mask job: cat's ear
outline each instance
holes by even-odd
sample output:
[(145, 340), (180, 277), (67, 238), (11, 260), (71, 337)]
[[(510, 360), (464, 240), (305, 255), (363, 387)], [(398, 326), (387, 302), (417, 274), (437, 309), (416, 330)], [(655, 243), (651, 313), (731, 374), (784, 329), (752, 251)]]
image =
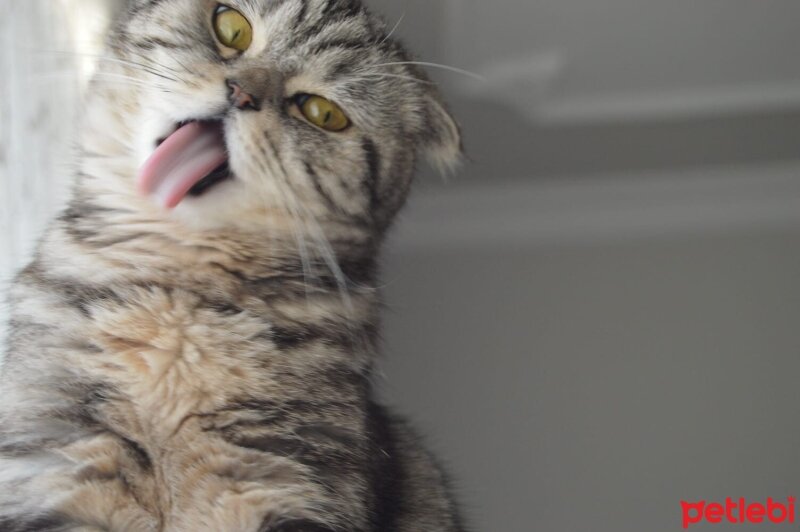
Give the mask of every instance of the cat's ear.
[(438, 96), (431, 95), (427, 100), (428, 129), (424, 139), (422, 148), (429, 162), (438, 170), (444, 174), (454, 171), (462, 161), (463, 155), (462, 137), (460, 127)]

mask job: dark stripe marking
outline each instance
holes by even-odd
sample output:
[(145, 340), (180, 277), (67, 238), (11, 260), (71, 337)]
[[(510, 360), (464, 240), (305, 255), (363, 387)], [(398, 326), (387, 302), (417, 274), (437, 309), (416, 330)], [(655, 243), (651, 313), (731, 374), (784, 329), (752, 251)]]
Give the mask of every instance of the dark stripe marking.
[(380, 174), (381, 161), (379, 152), (374, 142), (365, 137), (362, 142), (362, 148), (367, 169), (362, 181), (365, 191), (368, 193), (370, 201), (370, 210), (373, 216), (377, 213), (381, 206), (381, 202), (379, 194)]
[(5, 517), (0, 516), (0, 530), (3, 532), (51, 532), (64, 531), (77, 524), (66, 519), (68, 518), (55, 514), (48, 514), (39, 516), (27, 516)]

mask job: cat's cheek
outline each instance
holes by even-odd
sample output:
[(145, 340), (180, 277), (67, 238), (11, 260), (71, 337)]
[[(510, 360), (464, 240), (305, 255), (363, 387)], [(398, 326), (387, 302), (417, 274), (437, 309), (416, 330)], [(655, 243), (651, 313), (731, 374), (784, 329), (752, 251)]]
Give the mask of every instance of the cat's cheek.
[(275, 143), (284, 136), (277, 120), (267, 112), (257, 113), (234, 113), (225, 122), (225, 134), (230, 166), (236, 180), (242, 182), (253, 194), (257, 194), (262, 198), (280, 196), (281, 192), (279, 181), (283, 173), (292, 171), (288, 159), (283, 152), (285, 147)]
[(162, 113), (150, 111), (142, 113), (141, 120), (138, 121), (138, 129), (135, 133), (134, 142), (134, 162), (137, 169), (141, 168), (153, 153), (159, 140), (165, 138), (175, 130), (175, 122)]

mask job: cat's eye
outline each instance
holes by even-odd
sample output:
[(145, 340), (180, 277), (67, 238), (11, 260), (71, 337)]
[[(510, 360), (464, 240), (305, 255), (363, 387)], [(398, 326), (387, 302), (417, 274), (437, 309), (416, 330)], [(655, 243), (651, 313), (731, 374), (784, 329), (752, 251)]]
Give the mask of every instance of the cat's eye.
[(331, 101), (320, 96), (305, 94), (300, 94), (295, 97), (295, 102), (302, 115), (312, 124), (327, 131), (334, 132), (341, 132), (348, 128), (351, 124), (349, 119), (338, 105)]
[(214, 28), (217, 38), (221, 44), (229, 48), (242, 52), (246, 51), (251, 46), (253, 35), (253, 30), (251, 25), (247, 19), (239, 12), (225, 5), (219, 5), (215, 11), (213, 23)]

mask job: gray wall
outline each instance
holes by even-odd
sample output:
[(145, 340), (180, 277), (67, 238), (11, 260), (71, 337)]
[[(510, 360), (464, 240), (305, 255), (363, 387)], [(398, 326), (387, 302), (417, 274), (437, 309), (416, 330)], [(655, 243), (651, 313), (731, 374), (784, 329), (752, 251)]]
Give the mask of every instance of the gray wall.
[(595, 246), (546, 245), (517, 250), (465, 249), (407, 255), (392, 271), (394, 277), (386, 388), (426, 429), (436, 447), (448, 458), (477, 531), (671, 531), (680, 529), (680, 501), (745, 496), (760, 499), (796, 495), (800, 467), (796, 459), (800, 436), (795, 419), (800, 396), (796, 382), (800, 369), (800, 336), (797, 332), (800, 292), (795, 282), (800, 260), (796, 245), (800, 230), (737, 236), (713, 236)]
[[(590, 226), (608, 221), (590, 212), (584, 226), (563, 231), (556, 227), (528, 239), (488, 234), (471, 241), (454, 237), (451, 245), (437, 239), (417, 246), (413, 236), (400, 232), (387, 277), (390, 306), (383, 386), (386, 396), (419, 423), (435, 449), (447, 459), (475, 530), (516, 532), (541, 531), (667, 532), (681, 529), (681, 500), (716, 500), (744, 496), (759, 500), (796, 496), (800, 467), (796, 458), (800, 435), (796, 420), (800, 396), (796, 378), (800, 371), (800, 290), (796, 281), (800, 265), (800, 226), (797, 219), (774, 222), (658, 224), (632, 234), (624, 229), (594, 232)], [(520, 234), (525, 222), (520, 218), (508, 232)], [(800, 197), (796, 188), (791, 200), (797, 207)], [(635, 225), (639, 212), (623, 221)], [(796, 184), (800, 169), (791, 171)]]
[[(477, 2), (446, 2), (377, 2), (393, 20), (406, 11), (400, 30), (428, 59), (490, 75), (483, 88), (455, 74), (438, 74), (463, 125), (471, 162), (457, 178), (443, 182), (426, 173), (394, 239), (387, 266), (388, 324), (383, 386), (386, 396), (419, 422), (432, 445), (449, 461), (476, 531), (680, 531), (680, 501), (744, 496), (762, 500), (798, 495), (800, 431), (795, 420), (800, 404), (797, 377), (800, 372), (800, 294), (796, 281), (800, 268), (800, 72), (795, 52), (800, 46), (797, 2), (580, 0)], [(696, 530), (728, 530), (724, 525)], [(508, 75), (509, 62), (520, 75)]]
[(404, 2), (374, 0), (370, 3), (381, 10), (392, 23), (405, 15), (397, 31), (424, 60), (443, 63), (488, 76), (486, 83), (436, 69), (431, 71), (444, 86), (464, 129), (472, 164), (461, 173), (460, 180), (511, 179), (547, 179), (614, 172), (794, 159), (800, 151), (800, 66), (794, 52), (800, 48), (800, 4), (791, 0), (719, 0), (662, 2), (651, 0), (506, 0), (488, 3), (475, 0), (415, 0)]

